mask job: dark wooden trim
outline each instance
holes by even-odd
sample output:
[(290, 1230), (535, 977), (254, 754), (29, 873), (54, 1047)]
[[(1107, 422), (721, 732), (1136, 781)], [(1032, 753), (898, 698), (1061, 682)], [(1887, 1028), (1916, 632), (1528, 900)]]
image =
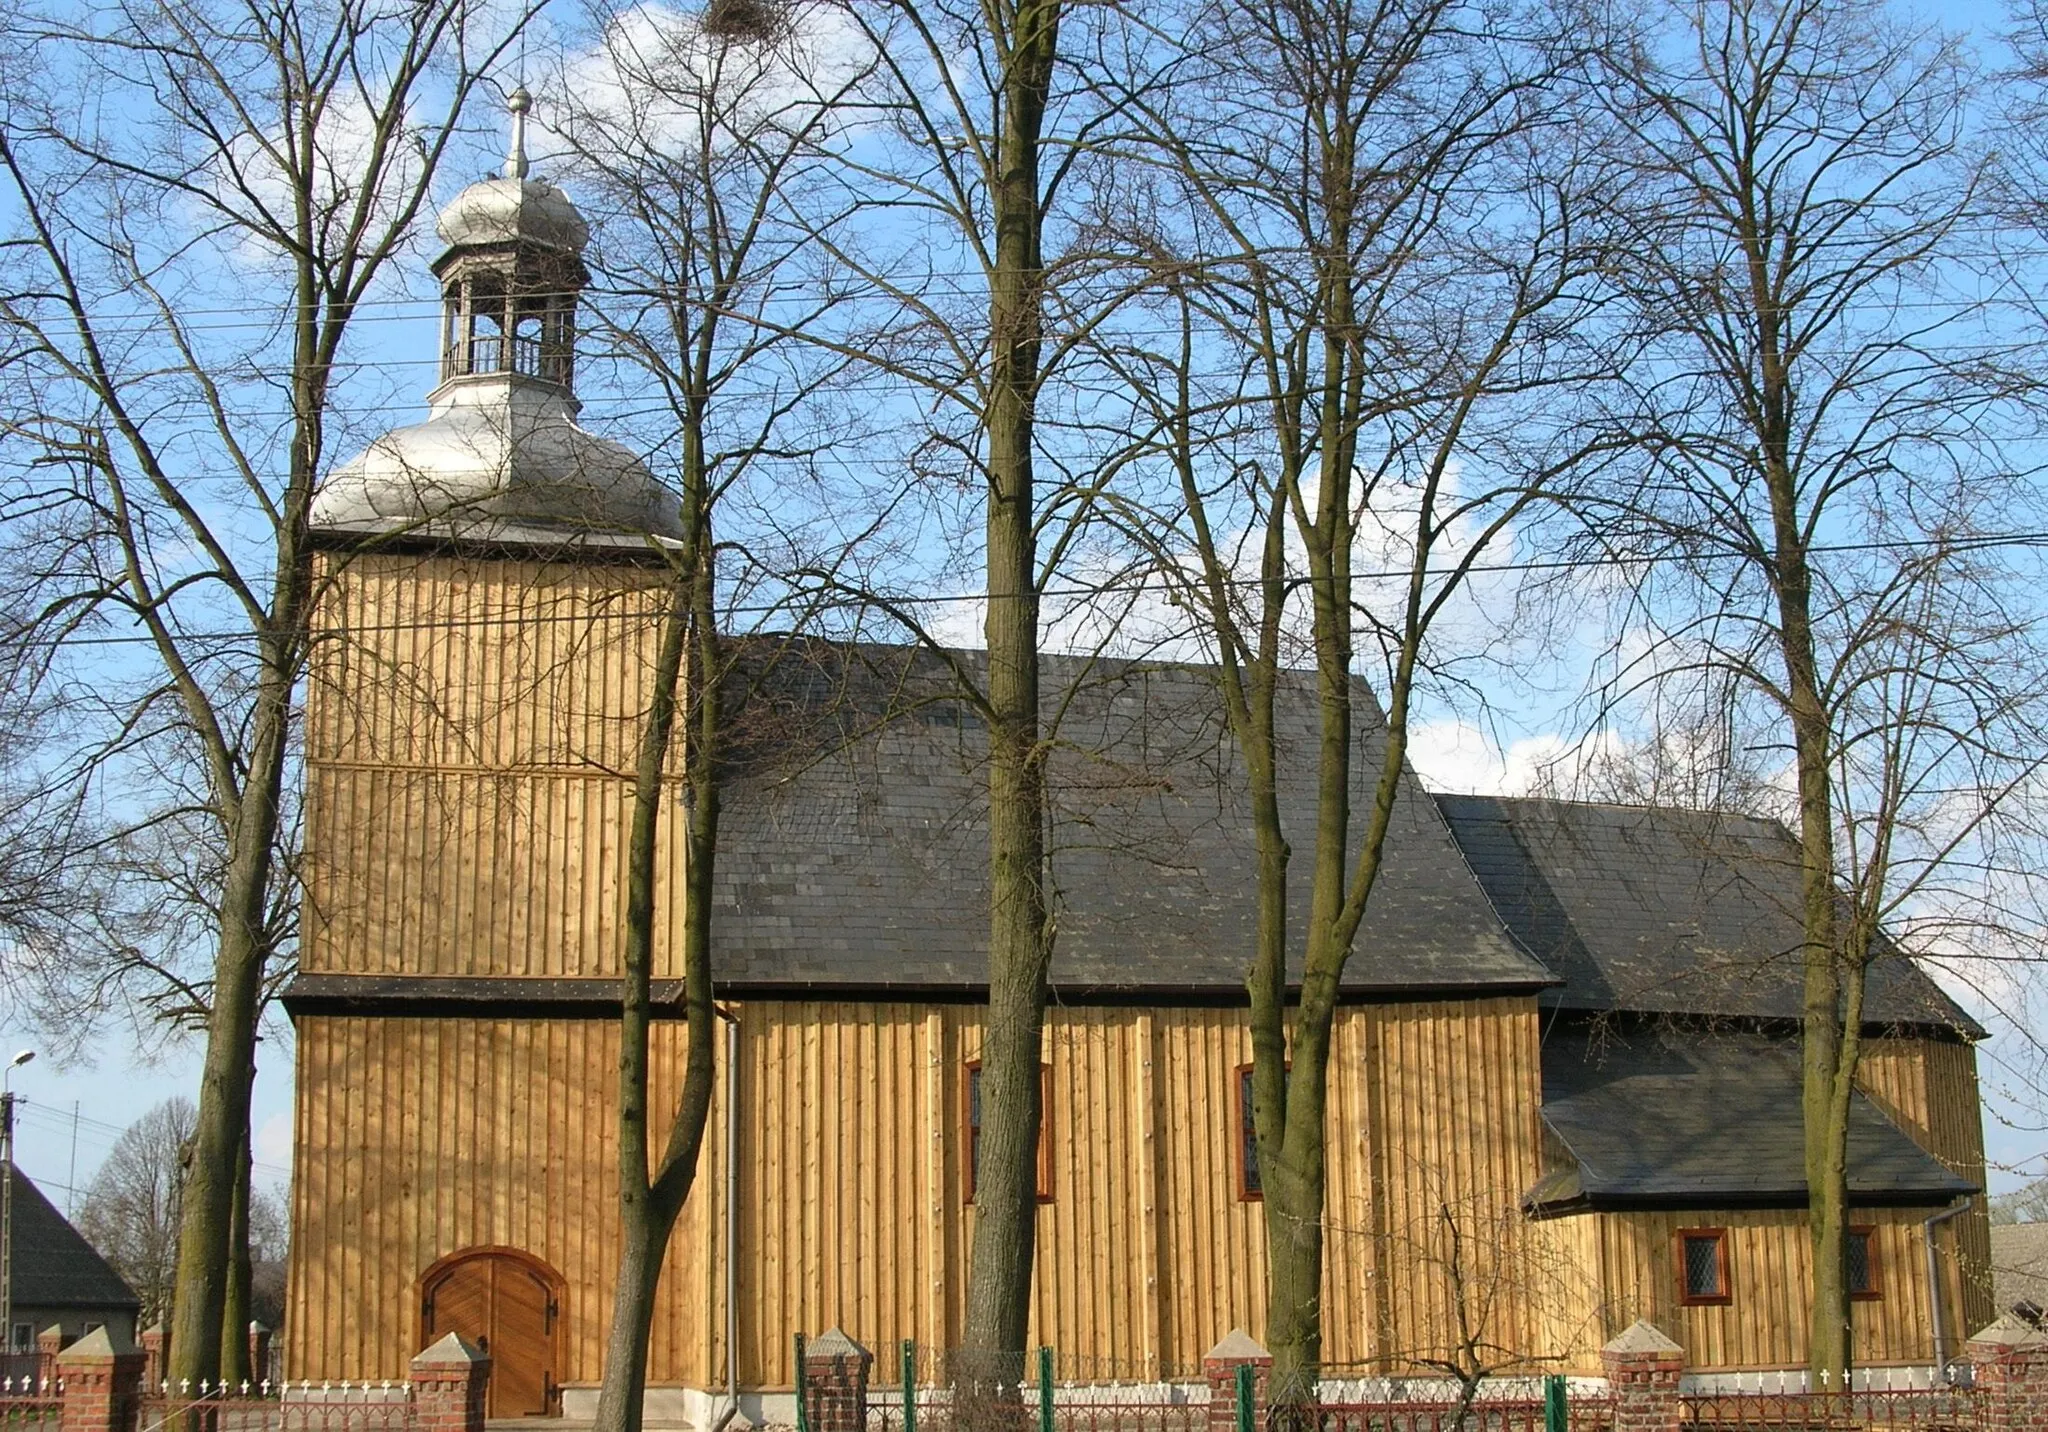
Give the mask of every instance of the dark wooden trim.
[[(398, 976), (307, 973), (296, 976), (280, 997), (290, 1015), (370, 1015), (398, 1017), (486, 1016), (497, 1018), (617, 1018), (619, 1006), (618, 981), (609, 979), (472, 976)], [(902, 983), (732, 980), (716, 982), (720, 999), (981, 1005), (987, 1001), (986, 985)], [(1189, 1008), (1245, 1007), (1248, 1001), (1243, 986), (1054, 985), (1053, 1002), (1090, 1007)], [(1398, 1004), (1458, 999), (1508, 998), (1533, 994), (1538, 986), (1519, 984), (1442, 987), (1355, 988), (1340, 995), (1340, 1005)], [(654, 981), (654, 1019), (683, 1019), (680, 980)]]
[(668, 556), (648, 542), (644, 534), (563, 531), (558, 534), (534, 525), (521, 535), (475, 536), (433, 530), (427, 525), (383, 531), (365, 528), (313, 527), (307, 530), (308, 547), (350, 559), (388, 555), (456, 557), (483, 560), (538, 561), (557, 565), (661, 567), (668, 564)]
[[(1590, 1213), (1717, 1211), (1787, 1211), (1808, 1209), (1810, 1203), (1804, 1188), (1732, 1195), (1707, 1192), (1660, 1194), (1581, 1194), (1547, 1203), (1523, 1203), (1525, 1214), (1534, 1219), (1567, 1217)], [(1907, 1189), (1887, 1191), (1861, 1191), (1850, 1194), (1850, 1208), (1907, 1208), (1935, 1212), (1952, 1205), (1958, 1195), (1948, 1190)]]
[[(1263, 1202), (1263, 1189), (1251, 1185), (1247, 1160), (1247, 1133), (1255, 1140), (1254, 1118), (1248, 1081), (1255, 1066), (1251, 1062), (1237, 1065), (1233, 1073), (1232, 1085), (1237, 1121), (1235, 1127), (1236, 1152), (1234, 1156), (1236, 1193), (1240, 1202)], [(1291, 1073), (1291, 1062), (1284, 1066), (1286, 1072)]]
[[(1728, 1237), (1727, 1227), (1709, 1227), (1681, 1228), (1674, 1231), (1674, 1246), (1677, 1257), (1677, 1275), (1679, 1302), (1682, 1306), (1717, 1306), (1733, 1304), (1733, 1292), (1729, 1274)], [(1687, 1276), (1686, 1244), (1690, 1240), (1701, 1240), (1711, 1238), (1715, 1247), (1719, 1293), (1711, 1295), (1697, 1295), (1691, 1292)]]
[[(495, 1017), (605, 1018), (617, 1016), (616, 980), (562, 977), (537, 979), (499, 976), (392, 976), (307, 973), (296, 976), (281, 996), (288, 1013), (426, 1015), (464, 1012), (464, 1007), (487, 1006)], [(986, 985), (959, 983), (739, 979), (717, 982), (721, 998), (763, 1000), (985, 1004)], [(1242, 1008), (1249, 1003), (1243, 985), (1054, 983), (1051, 994), (1055, 1003), (1097, 1007)], [(1399, 1004), (1539, 996), (1548, 984), (1518, 981), (1472, 985), (1352, 986), (1339, 992), (1339, 1005)], [(1554, 1010), (1555, 1015), (1613, 1021), (1618, 1029), (1672, 1026), (1705, 1034), (1717, 1030), (1797, 1036), (1797, 1020), (1703, 1018), (1622, 1011), (1597, 1013)], [(1871, 1025), (1867, 1030), (1969, 1045), (1971, 1039), (1946, 1026)], [(656, 981), (654, 1018), (681, 1018), (679, 981)], [(660, 993), (665, 986), (678, 989), (673, 999)]]
[[(526, 978), (356, 975), (314, 973), (295, 976), (280, 999), (291, 1014), (475, 1015), (496, 1017), (617, 1018), (620, 1005), (620, 981), (600, 978)], [(681, 980), (656, 980), (650, 992), (660, 1018), (662, 1007), (680, 1003), (682, 988)]]

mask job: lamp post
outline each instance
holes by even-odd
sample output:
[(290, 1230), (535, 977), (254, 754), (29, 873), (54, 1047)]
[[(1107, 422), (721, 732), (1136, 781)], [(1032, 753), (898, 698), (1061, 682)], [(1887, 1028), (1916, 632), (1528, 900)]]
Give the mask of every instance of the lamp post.
[(0, 1071), (0, 1338), (8, 1350), (13, 1351), (12, 1256), (12, 1198), (14, 1179), (14, 1158), (13, 1154), (15, 1097), (11, 1091), (11, 1076), (14, 1070), (30, 1062), (35, 1056), (33, 1050), (21, 1050)]

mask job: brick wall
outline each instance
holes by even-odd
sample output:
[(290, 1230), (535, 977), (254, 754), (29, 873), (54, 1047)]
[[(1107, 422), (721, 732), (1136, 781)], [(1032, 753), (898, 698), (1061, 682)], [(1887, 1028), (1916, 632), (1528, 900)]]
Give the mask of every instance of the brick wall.
[(2048, 1432), (2048, 1335), (2010, 1313), (1972, 1337), (1967, 1352), (1973, 1366), (1976, 1388), (1977, 1432)]
[(1686, 1363), (1683, 1349), (1651, 1324), (1640, 1320), (1601, 1350), (1601, 1355), (1613, 1405), (1613, 1432), (1678, 1432), (1681, 1418), (1680, 1381)]

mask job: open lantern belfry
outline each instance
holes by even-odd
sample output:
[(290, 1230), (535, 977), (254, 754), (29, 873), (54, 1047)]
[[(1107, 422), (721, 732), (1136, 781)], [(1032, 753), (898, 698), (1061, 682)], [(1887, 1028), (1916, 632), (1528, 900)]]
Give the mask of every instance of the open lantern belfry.
[(587, 226), (559, 188), (531, 178), (525, 147), (525, 118), (532, 101), (523, 87), (509, 96), (513, 136), (501, 178), (473, 186), (440, 218), (439, 233), (450, 246), (433, 266), (444, 292), (441, 382), (482, 375), (513, 374), (574, 391), (575, 307), (589, 276), (579, 255), (588, 238)]

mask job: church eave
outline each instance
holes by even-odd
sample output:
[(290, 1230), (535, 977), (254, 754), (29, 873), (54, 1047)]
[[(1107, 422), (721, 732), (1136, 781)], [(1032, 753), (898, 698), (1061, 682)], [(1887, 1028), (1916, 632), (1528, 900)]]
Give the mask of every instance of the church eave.
[[(375, 976), (311, 973), (297, 975), (281, 997), (290, 1016), (337, 1016), (616, 1019), (620, 1006), (619, 983), (616, 979), (471, 976)], [(715, 996), (722, 1000), (778, 1000), (868, 1003), (983, 1004), (989, 997), (985, 983), (874, 983), (752, 980), (715, 983)], [(1229, 1008), (1247, 1004), (1246, 992), (1238, 986), (1056, 984), (1052, 992), (1054, 1003), (1100, 1007)], [(1494, 998), (1533, 994), (1541, 986), (1489, 984), (1482, 986), (1349, 986), (1339, 993), (1340, 1005), (1404, 1003), (1464, 998)], [(684, 1017), (682, 980), (654, 980), (651, 993), (656, 1020)]]

